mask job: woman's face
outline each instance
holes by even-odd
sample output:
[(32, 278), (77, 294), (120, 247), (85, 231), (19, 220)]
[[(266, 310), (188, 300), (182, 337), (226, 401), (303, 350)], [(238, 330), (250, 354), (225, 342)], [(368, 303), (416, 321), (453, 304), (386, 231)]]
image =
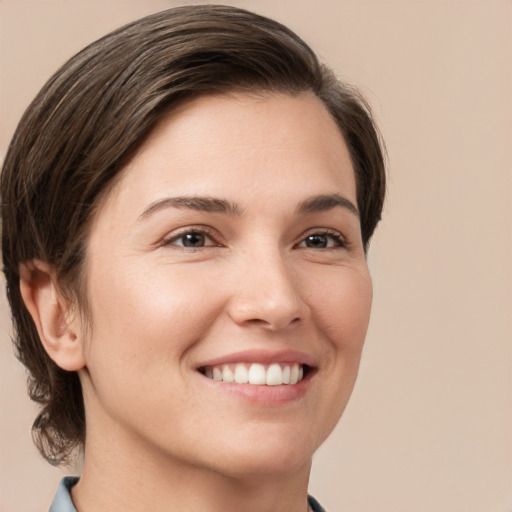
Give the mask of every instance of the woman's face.
[(180, 107), (161, 122), (137, 153), (98, 210), (91, 229), (87, 263), (87, 288), (93, 323), (85, 344), (86, 367), (81, 371), (88, 425), (88, 443), (101, 431), (105, 444), (134, 453), (151, 453), (165, 463), (186, 464), (227, 475), (287, 473), (309, 465), (312, 454), (330, 433), (344, 410), (355, 381), (370, 313), (372, 289), (360, 234), (354, 173), (346, 146), (333, 119), (314, 95), (236, 95), (203, 96)]

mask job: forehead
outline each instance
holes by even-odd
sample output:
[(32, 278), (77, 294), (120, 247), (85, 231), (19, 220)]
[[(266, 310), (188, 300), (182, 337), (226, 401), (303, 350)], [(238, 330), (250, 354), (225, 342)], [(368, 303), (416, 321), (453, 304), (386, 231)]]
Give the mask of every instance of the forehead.
[(107, 208), (120, 201), (135, 204), (151, 203), (160, 195), (168, 192), (174, 195), (210, 195), (244, 200), (243, 195), (263, 198), (267, 196), (274, 201), (277, 192), (303, 194), (309, 189), (311, 193), (329, 193), (335, 190), (356, 201), (354, 172), (348, 150), (336, 122), (320, 100), (312, 92), (295, 95), (268, 93), (256, 94), (234, 93), (202, 96), (185, 102), (167, 114), (154, 129), (122, 172), (100, 209)]

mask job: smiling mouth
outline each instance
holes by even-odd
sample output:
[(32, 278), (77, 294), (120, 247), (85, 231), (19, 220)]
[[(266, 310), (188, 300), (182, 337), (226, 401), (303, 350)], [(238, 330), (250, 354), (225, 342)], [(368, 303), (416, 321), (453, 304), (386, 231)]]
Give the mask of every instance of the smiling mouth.
[(267, 365), (256, 363), (238, 363), (236, 364), (226, 364), (199, 368), (199, 371), (206, 377), (217, 381), (240, 384), (248, 384), (262, 386), (294, 385), (303, 380), (312, 370), (308, 365), (296, 363), (274, 363)]

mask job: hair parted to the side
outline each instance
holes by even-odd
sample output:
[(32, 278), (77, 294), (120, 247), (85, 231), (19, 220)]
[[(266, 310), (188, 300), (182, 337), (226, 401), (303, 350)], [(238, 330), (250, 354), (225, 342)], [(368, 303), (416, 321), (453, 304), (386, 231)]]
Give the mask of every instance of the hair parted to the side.
[(235, 91), (298, 93), (310, 90), (320, 98), (336, 121), (349, 148), (355, 171), (362, 237), (365, 249), (380, 218), (385, 194), (385, 174), (382, 147), (367, 104), (353, 88), (339, 81), (300, 38), (280, 23), (235, 7), (203, 5), (175, 8), (154, 14), (125, 26), (91, 44), (66, 63), (46, 84), (24, 114), (8, 150), (0, 178), (3, 264), (14, 327), (14, 340), (17, 356), (29, 371), (29, 395), (43, 407), (33, 426), (34, 441), (42, 454), (53, 465), (68, 462), (71, 451), (85, 442), (85, 414), (81, 387), (77, 373), (63, 371), (47, 356), (20, 293), (19, 265), (35, 259), (42, 260), (51, 266), (66, 297), (83, 312), (88, 310), (83, 269), (89, 225), (99, 201), (115, 177), (159, 120), (176, 105), (194, 96)]

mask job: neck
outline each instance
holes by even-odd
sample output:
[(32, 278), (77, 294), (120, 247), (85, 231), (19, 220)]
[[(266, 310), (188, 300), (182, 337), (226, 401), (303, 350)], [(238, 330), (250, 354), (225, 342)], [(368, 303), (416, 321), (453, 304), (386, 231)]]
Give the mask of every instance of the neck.
[(102, 511), (117, 512), (136, 512), (150, 510), (154, 512), (182, 511), (191, 512), (294, 512), (307, 512), (307, 491), (311, 460), (290, 471), (268, 471), (251, 468), (251, 472), (231, 474), (217, 470), (192, 465), (168, 455), (164, 455), (147, 447), (138, 450), (134, 445), (128, 451), (119, 438), (105, 446), (101, 446), (94, 442), (94, 436), (88, 432), (82, 476), (72, 492), (72, 498), (78, 512)]

